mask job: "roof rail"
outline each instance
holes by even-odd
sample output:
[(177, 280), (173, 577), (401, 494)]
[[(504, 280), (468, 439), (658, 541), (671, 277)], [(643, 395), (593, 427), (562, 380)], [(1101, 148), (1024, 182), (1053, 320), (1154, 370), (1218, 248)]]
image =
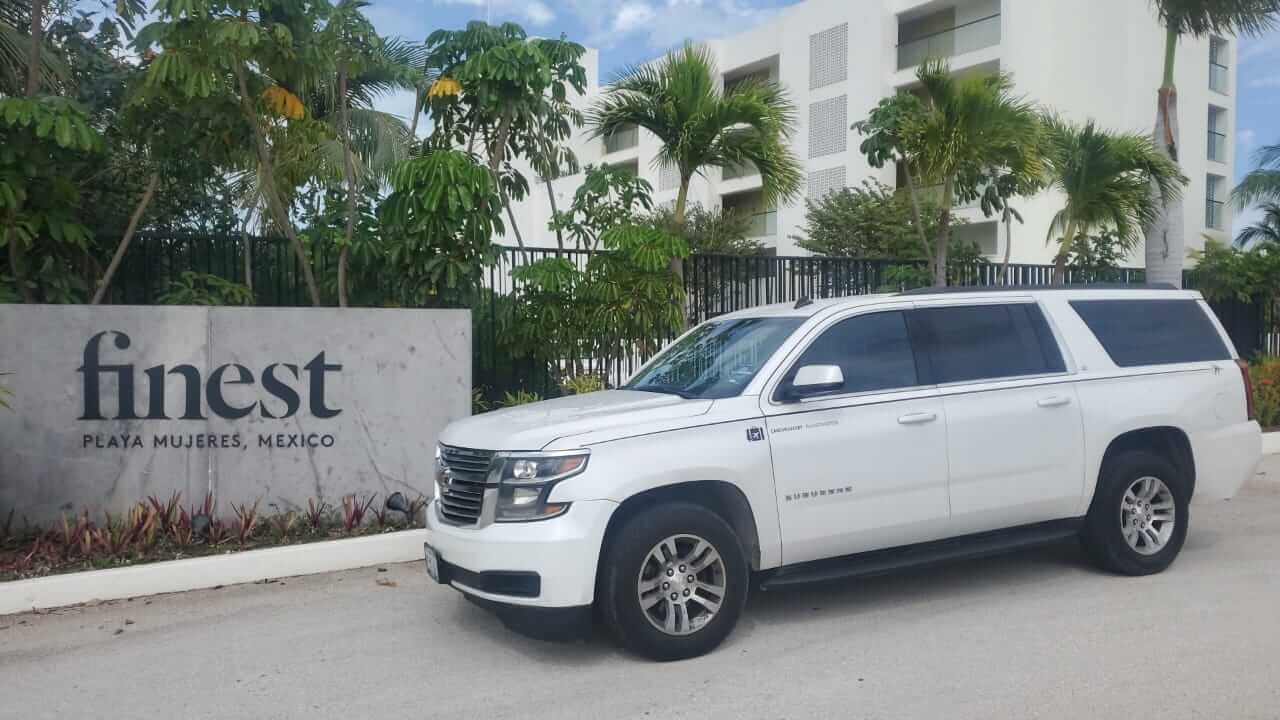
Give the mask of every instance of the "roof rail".
[(930, 287), (918, 288), (902, 291), (900, 295), (958, 294), (967, 293), (1011, 292), (1083, 290), (1180, 290), (1171, 283), (1130, 284), (1116, 283), (1094, 283), (1092, 284), (1043, 285), (974, 286), (944, 287), (946, 288)]

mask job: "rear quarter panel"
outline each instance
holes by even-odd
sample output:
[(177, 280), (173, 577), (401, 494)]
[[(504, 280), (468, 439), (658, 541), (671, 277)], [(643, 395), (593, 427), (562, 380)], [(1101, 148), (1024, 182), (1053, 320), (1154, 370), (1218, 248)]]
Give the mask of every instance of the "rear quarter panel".
[[(1247, 419), (1244, 385), (1233, 360), (1122, 368), (1115, 365), (1097, 339), (1068, 303), (1073, 293), (1050, 298), (1047, 292), (1041, 301), (1068, 347), (1075, 367), (1085, 440), (1084, 489), (1079, 515), (1086, 513), (1095, 491), (1104, 456), (1110, 443), (1124, 433), (1150, 427), (1174, 427), (1185, 433), (1191, 445), (1196, 471), (1195, 502), (1231, 497), (1254, 470), (1261, 455), (1258, 424)], [(1232, 345), (1210, 311), (1204, 306), (1230, 349)]]

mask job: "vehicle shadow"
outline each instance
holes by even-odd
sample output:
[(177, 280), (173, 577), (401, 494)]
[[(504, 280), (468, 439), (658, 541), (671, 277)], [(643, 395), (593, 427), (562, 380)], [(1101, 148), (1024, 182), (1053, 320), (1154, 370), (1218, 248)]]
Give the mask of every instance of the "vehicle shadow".
[[(886, 608), (942, 602), (948, 608), (987, 596), (992, 587), (1017, 588), (1060, 582), (1072, 574), (1106, 574), (1090, 565), (1076, 541), (1071, 540), (987, 558), (946, 563), (928, 567), (902, 570), (874, 577), (833, 581), (765, 591), (753, 588), (738, 627), (726, 642), (725, 648), (749, 641), (756, 626), (832, 621), (837, 618), (851, 618)], [(597, 620), (591, 638), (585, 641), (550, 642), (527, 637), (509, 629), (492, 613), (459, 597), (451, 612), (450, 622), (476, 642), (483, 642), (540, 663), (570, 667), (587, 666), (608, 659), (647, 662), (618, 647)]]
[(1106, 574), (1092, 566), (1075, 539), (995, 556), (900, 570), (881, 575), (752, 592), (742, 621), (744, 628), (752, 624), (783, 624), (807, 622), (819, 611), (824, 622), (836, 617), (849, 617), (886, 608), (942, 602), (948, 608), (989, 595), (993, 587), (1012, 589), (1062, 582), (1067, 577), (1078, 574)]

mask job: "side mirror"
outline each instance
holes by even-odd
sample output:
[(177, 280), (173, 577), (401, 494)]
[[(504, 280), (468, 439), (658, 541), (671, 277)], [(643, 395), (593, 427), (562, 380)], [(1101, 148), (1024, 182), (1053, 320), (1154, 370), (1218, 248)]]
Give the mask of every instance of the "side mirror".
[(836, 365), (807, 365), (798, 369), (788, 389), (788, 395), (793, 398), (803, 398), (839, 389), (845, 384), (841, 368)]

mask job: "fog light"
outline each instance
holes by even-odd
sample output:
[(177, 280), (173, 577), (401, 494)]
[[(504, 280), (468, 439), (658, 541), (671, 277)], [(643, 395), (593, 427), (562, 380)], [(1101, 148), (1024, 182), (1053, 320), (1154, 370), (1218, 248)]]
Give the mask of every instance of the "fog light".
[(536, 503), (541, 493), (541, 488), (513, 488), (510, 503), (513, 506), (526, 506)]

